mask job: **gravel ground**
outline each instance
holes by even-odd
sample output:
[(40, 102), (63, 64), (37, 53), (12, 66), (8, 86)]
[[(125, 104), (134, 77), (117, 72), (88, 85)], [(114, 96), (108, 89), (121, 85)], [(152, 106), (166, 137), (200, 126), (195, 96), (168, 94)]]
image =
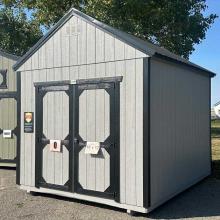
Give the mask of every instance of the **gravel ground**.
[(132, 217), (126, 214), (126, 212), (122, 210), (114, 208), (81, 201), (74, 200), (58, 197), (39, 194), (36, 196), (32, 196), (21, 190), (15, 185), (15, 170), (0, 169), (0, 220), (15, 219), (43, 219), (58, 220), (62, 219), (69, 220), (67, 219), (92, 220), (127, 220), (134, 219), (138, 220), (149, 219), (181, 219), (185, 218), (190, 219), (220, 219), (220, 180), (209, 178), (196, 185), (168, 202), (148, 215), (137, 214)]

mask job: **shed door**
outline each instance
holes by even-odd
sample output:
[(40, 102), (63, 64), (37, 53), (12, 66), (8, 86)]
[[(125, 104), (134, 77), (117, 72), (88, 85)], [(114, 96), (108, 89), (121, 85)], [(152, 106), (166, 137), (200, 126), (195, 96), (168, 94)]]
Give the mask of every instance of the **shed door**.
[[(70, 150), (69, 145), (69, 103), (69, 85), (43, 85), (39, 86), (36, 86), (36, 168), (35, 172), (36, 178), (36, 187), (43, 187), (60, 190), (69, 191), (71, 187), (70, 181), (69, 168), (71, 165), (69, 162), (71, 148)], [(59, 141), (61, 145), (59, 149)]]
[(119, 83), (111, 82), (107, 83), (84, 83), (75, 86), (75, 91), (74, 93), (76, 110), (74, 121), (75, 122), (74, 135), (74, 191), (81, 194), (96, 196), (118, 200), (119, 198), (119, 139), (119, 96), (120, 98), (119, 89)]
[(17, 145), (18, 132), (17, 119), (17, 93), (15, 92), (3, 92), (5, 93), (0, 93), (0, 165), (6, 165), (6, 166), (12, 163), (16, 165)]

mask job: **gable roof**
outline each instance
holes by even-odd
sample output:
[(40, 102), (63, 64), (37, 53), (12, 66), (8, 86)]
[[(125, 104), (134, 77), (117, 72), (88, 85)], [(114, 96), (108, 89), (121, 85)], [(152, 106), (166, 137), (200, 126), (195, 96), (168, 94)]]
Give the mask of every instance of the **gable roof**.
[(168, 59), (179, 63), (185, 64), (199, 70), (209, 74), (211, 77), (215, 77), (215, 73), (193, 63), (171, 52), (166, 49), (153, 44), (148, 41), (143, 40), (132, 35), (121, 31), (103, 23), (81, 12), (74, 8), (72, 8), (69, 12), (62, 17), (54, 27), (33, 46), (24, 56), (20, 58), (16, 64), (13, 67), (15, 71), (27, 61), (45, 42), (49, 40), (51, 36), (52, 36), (73, 16), (79, 17), (81, 18), (92, 25), (114, 36), (120, 40), (142, 52), (152, 57), (155, 56), (162, 58)]
[(10, 54), (0, 49), (0, 56), (7, 57), (5, 58), (11, 59), (15, 61), (16, 61), (21, 57), (19, 57), (15, 55)]

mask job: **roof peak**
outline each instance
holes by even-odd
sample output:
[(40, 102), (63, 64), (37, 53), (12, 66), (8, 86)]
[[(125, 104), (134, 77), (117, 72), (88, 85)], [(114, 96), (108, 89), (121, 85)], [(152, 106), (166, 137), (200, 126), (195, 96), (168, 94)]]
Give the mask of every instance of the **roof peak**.
[(55, 33), (61, 27), (73, 16), (79, 17), (87, 22), (92, 25), (114, 36), (125, 43), (150, 56), (152, 57), (154, 56), (167, 59), (193, 67), (193, 68), (209, 74), (212, 78), (216, 74), (212, 72), (185, 59), (175, 54), (164, 48), (158, 46), (146, 40), (143, 40), (137, 37), (127, 33), (121, 31), (101, 22), (78, 10), (73, 7), (51, 28), (51, 29), (48, 33), (37, 42), (13, 67), (15, 71), (22, 65)]

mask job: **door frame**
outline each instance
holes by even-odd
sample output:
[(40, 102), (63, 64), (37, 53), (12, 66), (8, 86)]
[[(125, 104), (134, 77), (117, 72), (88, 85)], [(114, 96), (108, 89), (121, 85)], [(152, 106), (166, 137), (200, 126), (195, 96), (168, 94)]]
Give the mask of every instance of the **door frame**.
[[(124, 77), (120, 76), (118, 77), (112, 77), (96, 78), (88, 79), (70, 80), (60, 81), (40, 82), (34, 83), (35, 89), (35, 115), (36, 119), (35, 127), (36, 125), (35, 138), (35, 185), (38, 189), (40, 187), (64, 191), (92, 196), (107, 198), (113, 199), (118, 202), (120, 201), (120, 83)], [(78, 166), (76, 158), (77, 154), (75, 146), (77, 144), (74, 140), (77, 130), (79, 126), (75, 119), (77, 115), (79, 110), (79, 105), (76, 109), (75, 105), (79, 100), (77, 102), (78, 91), (79, 87), (85, 87), (91, 86), (98, 89), (100, 85), (108, 87), (108, 83), (114, 86), (114, 115), (112, 115), (109, 122), (115, 125), (114, 130), (115, 141), (114, 152), (114, 164), (111, 165), (114, 172), (111, 172), (110, 181), (110, 185), (114, 185), (113, 186), (114, 193), (105, 193), (94, 191), (89, 190), (85, 190), (79, 185), (78, 178)], [(65, 91), (69, 97), (69, 131), (67, 148), (69, 152), (69, 179), (65, 185), (63, 186), (45, 183), (47, 182), (42, 178), (43, 169), (42, 171), (42, 156), (43, 148), (42, 151), (39, 147), (39, 141), (37, 137), (42, 133), (43, 135), (43, 124), (41, 119), (40, 121), (41, 116), (43, 119), (43, 97), (38, 97), (39, 89), (46, 88), (51, 88), (52, 90), (48, 89), (44, 89), (43, 96), (50, 91), (63, 91), (64, 86), (68, 86), (68, 90)], [(55, 86), (56, 87), (61, 90), (55, 90)], [(38, 107), (39, 106), (41, 107), (39, 112)]]
[[(92, 196), (107, 198), (112, 199), (119, 202), (120, 198), (120, 82), (122, 81), (122, 77), (107, 77), (105, 78), (99, 78), (84, 80), (78, 80), (76, 85), (74, 87), (74, 103), (76, 103), (74, 122), (75, 122), (74, 127), (73, 135), (74, 139), (74, 192), (81, 194)], [(85, 141), (80, 137), (79, 130), (79, 98), (83, 91), (88, 90), (95, 90), (97, 89), (103, 89), (109, 94), (110, 98), (110, 136), (114, 144), (108, 150), (106, 149), (110, 156), (110, 186), (103, 192), (96, 191), (84, 189), (81, 185), (78, 180), (79, 164), (79, 153), (84, 146), (79, 146), (79, 142), (83, 143)], [(104, 141), (107, 142), (108, 138)]]
[[(49, 140), (45, 136), (43, 133), (43, 99), (48, 92), (57, 92), (62, 91), (66, 93), (69, 98), (69, 116), (71, 118), (71, 108), (72, 104), (70, 104), (72, 102), (71, 95), (72, 97), (71, 90), (71, 81), (53, 81), (49, 82), (44, 82), (34, 83), (35, 89), (35, 114), (36, 120), (35, 124), (36, 128), (35, 135), (35, 186), (38, 188), (42, 187), (57, 190), (63, 191), (67, 191), (71, 192), (72, 184), (72, 136), (71, 138), (72, 130), (72, 120), (69, 119), (69, 133), (66, 137), (61, 143), (66, 147), (69, 152), (69, 179), (64, 185), (60, 185), (47, 183), (43, 177), (43, 150), (46, 145), (49, 144)], [(40, 141), (39, 137), (42, 137)]]
[[(16, 137), (16, 153), (15, 158), (11, 159), (0, 159), (0, 163), (7, 163), (7, 164), (11, 163), (15, 163), (17, 167), (19, 159), (19, 157), (20, 145), (19, 147), (20, 139), (20, 124), (19, 126), (20, 120), (20, 116), (19, 112), (20, 106), (20, 97), (19, 92), (13, 91), (10, 91), (6, 92), (0, 92), (0, 102), (2, 98), (3, 99), (13, 99), (17, 102), (16, 117), (17, 115), (16, 126), (12, 131), (12, 135), (13, 133)], [(3, 132), (3, 131), (0, 127), (0, 136)], [(16, 168), (19, 169), (19, 168), (20, 167)]]

